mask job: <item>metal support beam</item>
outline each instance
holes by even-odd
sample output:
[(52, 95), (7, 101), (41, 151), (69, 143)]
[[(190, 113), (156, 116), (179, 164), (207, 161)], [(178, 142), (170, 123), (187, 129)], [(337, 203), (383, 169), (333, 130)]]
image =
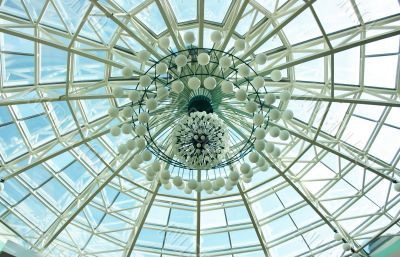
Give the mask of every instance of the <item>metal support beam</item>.
[(41, 158), (35, 161), (34, 161), (27, 165), (13, 172), (8, 174), (3, 177), (4, 180), (7, 180), (20, 174), (32, 168), (33, 167), (38, 165), (51, 159), (68, 151), (74, 148), (82, 145), (96, 138), (98, 138), (110, 132), (110, 128), (105, 130), (97, 133), (80, 141), (75, 143), (55, 152)]
[(266, 76), (271, 72), (276, 69), (281, 70), (303, 63), (311, 61), (316, 59), (334, 54), (348, 50), (352, 48), (367, 44), (373, 42), (387, 38), (395, 36), (400, 34), (400, 27), (389, 32), (387, 32), (367, 38), (356, 41), (339, 46), (334, 47), (332, 50), (323, 50), (318, 53), (309, 55), (305, 57), (302, 57), (298, 59), (286, 62), (287, 63), (280, 64), (276, 66), (267, 68), (259, 72), (258, 75), (262, 76)]
[(135, 246), (137, 240), (150, 210), (156, 197), (161, 184), (156, 180), (153, 184), (152, 188), (154, 189), (153, 193), (148, 193), (145, 200), (144, 199), (143, 205), (140, 211), (137, 219), (129, 237), (127, 244), (127, 246), (124, 251), (123, 254), (124, 257), (128, 257), (132, 255), (131, 254)]
[[(200, 255), (201, 253), (201, 229), (201, 191), (199, 192), (197, 192), (196, 207), (196, 256), (198, 257), (202, 256)], [(200, 183), (201, 183), (201, 172), (199, 169), (197, 172), (197, 182)]]
[(161, 59), (161, 55), (142, 38), (132, 31), (126, 24), (122, 22), (112, 13), (108, 10), (103, 5), (98, 2), (98, 0), (89, 0), (100, 10), (109, 18), (114, 22), (123, 30), (140, 44), (149, 52), (155, 57), (158, 59)]
[(248, 49), (246, 51), (241, 58), (245, 59), (251, 55), (267, 41), (279, 32), (284, 27), (299, 15), (317, 0), (311, 0), (309, 1), (308, 1), (286, 19), (282, 22), (277, 25), (270, 33), (263, 38), (259, 40)]
[(372, 172), (377, 175), (382, 177), (394, 183), (397, 183), (397, 180), (393, 179), (392, 177), (381, 172), (373, 168), (369, 165), (360, 161), (352, 156), (349, 156), (338, 151), (329, 146), (325, 145), (321, 143), (316, 140), (311, 139), (301, 134), (289, 129), (278, 124), (274, 124), (274, 125), (283, 130), (287, 130), (290, 134), (301, 139), (314, 145), (325, 150), (338, 156), (339, 157), (344, 159), (350, 162), (360, 166)]
[[(124, 168), (128, 165), (131, 160), (137, 153), (137, 150), (123, 159), (119, 166), (115, 171), (111, 170), (107, 167), (94, 179), (92, 181), (85, 189), (67, 208), (53, 223), (46, 231), (37, 241), (35, 245), (41, 249), (47, 248), (58, 236), (75, 218), (92, 200), (95, 196), (103, 190)], [(114, 161), (118, 161), (117, 157)]]
[(242, 199), (252, 223), (261, 246), (266, 257), (270, 257), (271, 256), (267, 248), (265, 239), (261, 229), (259, 225), (256, 217), (247, 199), (247, 197), (243, 190), (241, 185), (238, 182), (237, 186)]
[[(234, 20), (233, 21), (230, 25), (229, 29), (225, 36), (225, 38), (219, 49), (224, 51), (230, 40), (232, 35), (234, 32), (237, 25), (242, 17), (244, 12), (246, 8), (249, 3), (249, 0), (244, 0), (243, 3), (240, 8), (236, 15), (234, 16), (228, 17)], [(240, 0), (235, 3), (239, 4)]]
[(42, 38), (37, 37), (33, 36), (14, 30), (3, 27), (0, 26), (0, 32), (5, 33), (10, 35), (39, 43), (45, 45), (59, 49), (68, 52), (82, 56), (99, 62), (113, 66), (117, 68), (122, 68), (125, 66), (122, 64), (109, 59), (105, 59), (89, 53), (90, 52), (83, 51), (73, 48), (69, 48), (68, 46), (64, 46), (58, 43), (49, 41)]
[[(315, 203), (311, 201), (303, 191), (299, 189), (295, 183), (278, 167), (275, 164), (271, 159), (262, 152), (259, 154), (272, 165), (270, 166), (277, 171), (281, 176), (282, 178), (286, 180), (295, 191), (301, 196), (303, 200), (307, 202), (307, 203), (316, 213), (325, 223), (327, 225), (334, 231), (332, 232), (337, 232), (338, 230), (328, 219), (326, 214), (322, 213), (322, 211), (317, 207), (319, 203)], [(343, 242), (347, 242), (347, 240), (343, 238)], [(351, 250), (355, 251), (355, 248)]]
[(182, 46), (179, 32), (178, 27), (174, 20), (174, 18), (171, 14), (171, 12), (169, 4), (164, 0), (155, 0), (156, 3), (165, 23), (176, 46), (178, 50), (183, 50)]

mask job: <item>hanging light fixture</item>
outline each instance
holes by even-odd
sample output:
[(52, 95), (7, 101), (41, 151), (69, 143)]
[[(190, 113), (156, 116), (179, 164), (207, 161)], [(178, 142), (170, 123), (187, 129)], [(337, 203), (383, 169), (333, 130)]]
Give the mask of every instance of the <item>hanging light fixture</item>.
[[(132, 89), (113, 88), (114, 96), (120, 98), (127, 97), (131, 102), (120, 109), (113, 107), (108, 111), (111, 118), (119, 117), (126, 121), (123, 125), (111, 127), (110, 133), (114, 136), (125, 134), (133, 137), (130, 141), (117, 147), (119, 154), (123, 155), (134, 149), (140, 152), (131, 162), (131, 167), (136, 169), (147, 162), (151, 162), (146, 171), (146, 179), (150, 181), (158, 178), (166, 190), (171, 188), (172, 184), (188, 193), (205, 191), (211, 193), (222, 189), (231, 190), (241, 178), (244, 183), (250, 182), (256, 170), (265, 171), (270, 165), (259, 153), (268, 153), (273, 160), (278, 158), (282, 150), (272, 142), (265, 141), (266, 135), (285, 141), (289, 139), (289, 132), (270, 125), (270, 121), (278, 122), (280, 120), (288, 121), (293, 118), (293, 112), (274, 105), (278, 94), (281, 106), (286, 106), (291, 96), (288, 91), (272, 93), (267, 91), (264, 78), (258, 75), (252, 65), (263, 65), (268, 58), (263, 54), (256, 55), (253, 62), (242, 60), (238, 54), (246, 48), (245, 40), (236, 39), (234, 51), (226, 52), (213, 48), (194, 47), (195, 37), (192, 32), (185, 32), (184, 41), (189, 45), (186, 49), (174, 51), (157, 61), (151, 60), (153, 64), (139, 78), (138, 84)], [(149, 62), (149, 52), (140, 51), (137, 58), (143, 63)], [(214, 32), (211, 36), (212, 43), (217, 44), (223, 39), (221, 32)], [(164, 37), (159, 40), (159, 48), (165, 50), (169, 48), (169, 39)], [(270, 74), (272, 81), (279, 81), (282, 77), (280, 70), (275, 70)], [(198, 182), (193, 175), (194, 171), (200, 172), (202, 179)], [(124, 77), (131, 77), (131, 71), (125, 70)]]

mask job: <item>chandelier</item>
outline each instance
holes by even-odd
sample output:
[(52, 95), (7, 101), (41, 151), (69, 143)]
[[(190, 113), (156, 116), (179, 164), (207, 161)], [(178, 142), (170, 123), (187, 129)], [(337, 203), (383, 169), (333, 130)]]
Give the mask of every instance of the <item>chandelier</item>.
[[(113, 87), (113, 95), (118, 98), (129, 98), (129, 103), (119, 108), (113, 107), (108, 110), (111, 118), (122, 118), (122, 122), (109, 130), (114, 137), (124, 133), (133, 137), (117, 147), (121, 156), (130, 151), (138, 151), (129, 166), (134, 169), (141, 167), (146, 171), (146, 179), (150, 181), (157, 179), (168, 189), (174, 185), (189, 194), (194, 190), (211, 193), (219, 190), (223, 187), (230, 191), (241, 179), (248, 184), (256, 171), (267, 171), (270, 163), (262, 156), (266, 154), (277, 161), (281, 153), (280, 147), (266, 139), (267, 135), (283, 142), (289, 139), (289, 133), (270, 124), (271, 121), (277, 122), (281, 119), (287, 121), (293, 118), (293, 112), (285, 108), (291, 96), (288, 91), (269, 92), (266, 86), (264, 77), (258, 75), (256, 69), (258, 65), (264, 65), (268, 59), (263, 53), (247, 60), (240, 59), (240, 54), (245, 48), (245, 41), (240, 39), (235, 41), (233, 50), (228, 52), (221, 51), (216, 47), (222, 38), (222, 34), (216, 31), (211, 34), (211, 41), (215, 43), (213, 48), (203, 48), (194, 46), (195, 37), (192, 32), (185, 33), (184, 39), (188, 46), (180, 51), (169, 49), (169, 38), (160, 38), (159, 48), (169, 50), (169, 54), (158, 60), (154, 60), (146, 50), (138, 52), (137, 57), (143, 63), (152, 63), (149, 67), (139, 78), (138, 83), (130, 88)], [(280, 70), (274, 70), (270, 75), (272, 81), (279, 81), (282, 77)], [(121, 71), (125, 77), (130, 78), (134, 72), (132, 67), (128, 66)], [(198, 175), (194, 177), (195, 170)]]

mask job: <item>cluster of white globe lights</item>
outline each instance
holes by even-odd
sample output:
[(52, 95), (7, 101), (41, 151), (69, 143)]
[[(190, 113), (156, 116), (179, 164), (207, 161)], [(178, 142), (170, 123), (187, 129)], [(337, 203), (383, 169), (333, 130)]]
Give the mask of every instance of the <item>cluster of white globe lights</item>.
[[(156, 96), (144, 100), (147, 111), (140, 112), (137, 116), (138, 125), (133, 126), (129, 121), (112, 127), (110, 131), (113, 136), (118, 136), (122, 134), (136, 134), (136, 139), (130, 139), (124, 144), (118, 145), (118, 152), (124, 156), (128, 151), (139, 150), (140, 154), (135, 155), (130, 163), (131, 168), (138, 169), (143, 163), (148, 162), (146, 173), (146, 179), (150, 181), (158, 179), (165, 189), (171, 189), (172, 184), (186, 193), (191, 195), (193, 191), (201, 192), (203, 190), (210, 194), (224, 188), (228, 191), (232, 190), (241, 178), (244, 183), (249, 183), (254, 175), (253, 166), (258, 167), (257, 171), (267, 171), (270, 165), (259, 153), (268, 154), (276, 159), (280, 157), (280, 148), (265, 139), (268, 134), (273, 138), (278, 138), (284, 141), (289, 140), (289, 132), (274, 126), (263, 127), (267, 119), (276, 122), (281, 119), (287, 122), (293, 118), (293, 112), (287, 109), (283, 110), (272, 106), (276, 101), (276, 93), (267, 93), (264, 97), (264, 105), (271, 107), (266, 117), (261, 111), (257, 113), (259, 106), (249, 98), (245, 89), (235, 86), (231, 81), (225, 80), (218, 84), (214, 78), (210, 76), (201, 81), (197, 76), (189, 78), (186, 85), (179, 79), (174, 81), (169, 87), (158, 87)], [(172, 177), (168, 168), (159, 160), (154, 160), (152, 153), (146, 147), (147, 142), (145, 136), (148, 131), (147, 124), (151, 117), (152, 112), (156, 110), (160, 102), (169, 97), (170, 91), (176, 94), (180, 94), (186, 86), (191, 90), (195, 91), (202, 87), (210, 92), (219, 86), (224, 94), (234, 94), (237, 101), (243, 103), (242, 109), (253, 116), (253, 124), (257, 127), (254, 132), (253, 151), (247, 155), (248, 162), (243, 162), (239, 165), (229, 165), (230, 171), (227, 175), (199, 181), (194, 178), (186, 179), (179, 175)], [(202, 162), (206, 156), (195, 161), (192, 154), (187, 154), (186, 159), (182, 159), (183, 146), (176, 143), (174, 151), (175, 156), (191, 168), (199, 170), (206, 170), (212, 168), (226, 153), (222, 149), (229, 149), (227, 137), (229, 137), (222, 122), (216, 114), (209, 114), (197, 112), (186, 115), (174, 131), (175, 138), (184, 137), (188, 140), (204, 140), (207, 135), (202, 135), (193, 130), (200, 127), (196, 122), (202, 117), (208, 117), (208, 130), (203, 131), (210, 133), (210, 137), (218, 137), (214, 145), (222, 146), (221, 150), (217, 150), (217, 158), (214, 162), (206, 164)], [(237, 68), (237, 73), (244, 78), (252, 76), (251, 85), (257, 90), (264, 87), (264, 78), (250, 73), (248, 66), (242, 65)], [(130, 90), (127, 94), (121, 87), (115, 87), (112, 94), (118, 98), (128, 97), (134, 104), (142, 98), (141, 90)], [(121, 117), (125, 119), (131, 119), (134, 112), (132, 106), (126, 106), (121, 109), (116, 107), (109, 108), (109, 115), (113, 118)], [(146, 74), (141, 76), (139, 80), (139, 88), (145, 89), (155, 80)], [(182, 54), (175, 57), (175, 63), (178, 70), (188, 64), (188, 58)], [(198, 65), (204, 66), (209, 65), (210, 57), (207, 53), (202, 53), (197, 56)], [(286, 90), (279, 93), (279, 98), (282, 106), (286, 106), (291, 97), (290, 93)], [(228, 69), (232, 64), (231, 59), (223, 55), (219, 60), (220, 69)], [(266, 55), (262, 53), (257, 55), (251, 63), (255, 66), (265, 64), (267, 59)], [(245, 49), (245, 40), (239, 39), (234, 42), (234, 53), (237, 54)], [(156, 74), (166, 74), (169, 66), (162, 61), (155, 66)], [(143, 49), (137, 56), (142, 63), (148, 62), (151, 54)], [(278, 70), (273, 70), (270, 75), (271, 80), (276, 82), (281, 80), (283, 74)], [(185, 32), (184, 41), (190, 45), (196, 40), (193, 32)], [(166, 36), (159, 40), (159, 48), (168, 50), (170, 41)], [(211, 35), (211, 41), (217, 44), (222, 40), (222, 34), (215, 30)], [(130, 65), (122, 69), (123, 77), (130, 78), (134, 72)], [(196, 144), (191, 144), (191, 151), (196, 152), (196, 148), (203, 148), (203, 141)], [(213, 135), (216, 123), (223, 132), (218, 135)], [(400, 183), (395, 183), (395, 190), (400, 192)], [(197, 149), (197, 153), (202, 152)]]
[[(250, 163), (254, 163), (262, 171), (266, 171), (269, 167), (268, 162), (257, 153), (264, 151), (271, 154), (274, 158), (278, 158), (281, 150), (271, 142), (266, 142), (265, 138), (268, 132), (273, 137), (288, 141), (289, 133), (285, 130), (281, 130), (277, 127), (270, 127), (268, 131), (262, 127), (265, 121), (265, 116), (262, 112), (256, 113), (259, 107), (253, 100), (249, 100), (245, 88), (239, 88), (235, 91), (235, 86), (231, 81), (225, 80), (218, 84), (215, 78), (210, 76), (201, 81), (198, 77), (194, 76), (188, 79), (187, 84), (178, 79), (171, 83), (170, 88), (158, 85), (156, 97), (150, 97), (144, 100), (147, 111), (140, 112), (137, 116), (137, 123), (133, 127), (131, 122), (124, 122), (111, 128), (110, 132), (114, 137), (123, 134), (136, 134), (135, 139), (130, 139), (118, 146), (119, 154), (124, 155), (130, 151), (137, 150), (141, 153), (136, 154), (130, 163), (131, 168), (138, 169), (143, 163), (148, 162), (146, 173), (146, 177), (150, 182), (157, 178), (167, 190), (172, 187), (171, 180), (174, 185), (186, 193), (191, 194), (193, 190), (200, 191), (204, 190), (210, 194), (224, 187), (228, 191), (233, 189), (240, 179), (247, 183), (251, 181), (253, 174), (253, 169)], [(145, 136), (148, 132), (147, 125), (151, 118), (152, 112), (156, 110), (160, 102), (169, 97), (170, 91), (179, 95), (184, 89), (186, 85), (191, 91), (198, 91), (202, 86), (206, 90), (212, 91), (219, 86), (224, 94), (234, 94), (236, 99), (243, 104), (243, 109), (248, 113), (253, 115), (253, 122), (257, 127), (254, 132), (254, 150), (248, 156), (249, 163), (245, 162), (241, 163), (238, 170), (234, 164), (230, 166), (230, 173), (226, 176), (221, 176), (199, 182), (194, 178), (186, 180), (183, 176), (176, 176), (172, 178), (170, 172), (161, 160), (154, 160), (153, 155), (146, 147), (147, 142)], [(229, 135), (222, 120), (214, 113), (192, 112), (181, 119), (181, 121), (173, 131), (175, 140), (174, 151), (175, 157), (186, 164), (190, 168), (200, 170), (210, 169), (223, 159), (228, 148), (227, 144)], [(150, 75), (146, 74), (139, 77), (139, 90), (130, 90), (126, 93), (122, 87), (113, 87), (113, 95), (117, 98), (127, 97), (135, 104), (141, 99), (144, 89), (150, 86), (155, 81)], [(134, 111), (130, 105), (122, 108), (112, 107), (108, 110), (111, 118), (131, 119)], [(280, 119), (289, 120), (293, 118), (293, 112), (289, 110), (281, 110), (274, 108), (268, 112), (269, 119), (276, 121)], [(210, 64), (210, 56), (206, 53), (200, 53), (197, 57), (198, 65), (205, 66)], [(175, 63), (178, 69), (188, 65), (188, 58), (184, 55), (178, 55), (175, 59)], [(232, 64), (232, 59), (223, 55), (219, 60), (220, 69), (228, 69)], [(239, 65), (237, 72), (242, 78), (249, 77), (251, 71), (247, 65)], [(168, 65), (163, 62), (158, 62), (155, 68), (157, 74), (162, 75), (168, 73)], [(254, 88), (259, 89), (264, 87), (264, 77), (256, 76), (251, 82)], [(266, 105), (271, 106), (276, 102), (276, 95), (271, 93), (265, 95), (264, 101)], [(138, 53), (139, 60), (144, 63), (150, 59), (150, 53), (144, 50)], [(245, 49), (244, 40), (238, 39), (235, 43), (235, 53), (239, 52)], [(261, 65), (265, 64), (267, 57), (263, 54), (258, 54), (255, 59), (255, 65)], [(126, 66), (122, 72), (124, 77), (131, 78), (134, 72), (131, 66)], [(193, 32), (187, 32), (184, 36), (185, 42), (191, 45), (195, 39)], [(159, 47), (163, 49), (169, 49), (169, 39), (165, 37), (159, 40)], [(291, 96), (288, 91), (282, 91), (279, 98), (283, 102), (288, 102)], [(271, 80), (280, 81), (282, 76), (280, 71), (276, 70), (271, 73)], [(215, 32), (211, 36), (212, 42), (217, 43), (223, 38), (220, 32)], [(196, 139), (196, 143), (186, 145), (190, 150), (185, 151), (184, 143)], [(213, 160), (206, 163), (207, 158), (213, 157), (213, 153), (210, 154), (210, 150), (215, 150)], [(197, 123), (203, 119), (208, 120), (202, 125)], [(208, 138), (208, 144), (204, 144), (204, 140)], [(195, 148), (206, 148), (201, 151)], [(210, 155), (204, 155), (206, 151)], [(214, 145), (216, 149), (211, 149)]]
[[(132, 120), (134, 113), (132, 106), (126, 106), (122, 108), (112, 107), (107, 111), (111, 118), (121, 118), (125, 120), (119, 125), (113, 126), (110, 130), (111, 135), (116, 137), (122, 134), (131, 135), (137, 135), (118, 146), (118, 152), (122, 156), (135, 149), (138, 153), (130, 160), (130, 167), (137, 170), (142, 164), (147, 162), (146, 178), (149, 182), (158, 179), (167, 191), (172, 188), (172, 183), (189, 195), (194, 191), (200, 192), (204, 190), (210, 194), (224, 188), (228, 191), (232, 190), (241, 178), (244, 183), (250, 182), (254, 173), (251, 163), (258, 167), (257, 171), (267, 171), (270, 165), (259, 153), (264, 152), (276, 159), (280, 156), (280, 149), (271, 142), (265, 140), (267, 134), (274, 138), (279, 138), (283, 141), (289, 140), (289, 132), (275, 126), (263, 127), (269, 119), (276, 122), (281, 119), (287, 122), (293, 118), (293, 112), (289, 110), (283, 110), (272, 106), (276, 101), (276, 95), (272, 93), (264, 94), (264, 106), (270, 106), (269, 111), (266, 116), (258, 104), (249, 98), (245, 88), (236, 87), (230, 80), (225, 80), (218, 84), (214, 77), (210, 76), (201, 81), (198, 77), (194, 76), (188, 79), (186, 85), (178, 79), (173, 82), (169, 88), (164, 85), (157, 88), (155, 97), (144, 99), (141, 90), (131, 90), (127, 93), (122, 87), (113, 87), (113, 96), (117, 98), (123, 98), (127, 96), (132, 102), (137, 104), (140, 99), (144, 100), (147, 111), (140, 112), (137, 116), (137, 125)], [(146, 134), (148, 130), (147, 126), (152, 114), (157, 108), (160, 102), (169, 97), (171, 92), (178, 95), (183, 91), (186, 86), (192, 91), (198, 91), (202, 86), (206, 90), (211, 91), (219, 87), (223, 93), (229, 96), (234, 95), (237, 101), (243, 103), (242, 109), (253, 116), (253, 124), (257, 127), (254, 132), (253, 149), (247, 156), (249, 162), (242, 162), (237, 168), (234, 163), (229, 166), (230, 174), (200, 181), (193, 178), (187, 179), (179, 175), (172, 177), (165, 163), (154, 158), (152, 154), (147, 148)], [(215, 113), (193, 112), (184, 116), (174, 130), (174, 155), (190, 168), (197, 169), (198, 171), (211, 169), (221, 161), (229, 149), (228, 140), (229, 134), (223, 121)], [(252, 78), (251, 83), (256, 91), (264, 87), (264, 78), (255, 74), (250, 74), (253, 69), (249, 69), (249, 65), (240, 65), (236, 71), (242, 78)], [(139, 89), (144, 89), (153, 83), (155, 79), (146, 74), (139, 77)], [(255, 68), (266, 63), (268, 57), (261, 52), (250, 62)], [(175, 59), (178, 74), (182, 67), (188, 65), (188, 58), (184, 55), (178, 55)], [(226, 71), (232, 64), (232, 59), (227, 56), (222, 56), (219, 60), (219, 68)], [(210, 56), (206, 53), (202, 53), (197, 56), (198, 65), (205, 66), (210, 64)], [(238, 54), (245, 49), (245, 42), (242, 38), (234, 41), (234, 53)], [(348, 251), (352, 250), (351, 246), (340, 233), (335, 233), (334, 240), (343, 241), (343, 250)], [(282, 106), (286, 106), (291, 97), (289, 91), (283, 91), (278, 95)], [(168, 74), (168, 65), (160, 61), (156, 66), (156, 74)], [(149, 62), (150, 53), (144, 50), (137, 53), (137, 57), (143, 63)], [(134, 70), (130, 64), (122, 69), (123, 77), (128, 78), (133, 77)], [(185, 32), (184, 41), (192, 47), (196, 36), (191, 32)], [(211, 34), (211, 41), (215, 44), (219, 44), (222, 38), (222, 33), (215, 31)], [(271, 80), (276, 82), (281, 80), (283, 74), (278, 70), (273, 70), (270, 75)], [(167, 50), (170, 43), (168, 37), (163, 37), (158, 42), (161, 49)], [(206, 160), (214, 155), (204, 154), (212, 148), (216, 157), (213, 161)], [(400, 183), (394, 183), (394, 190), (400, 193)], [(4, 190), (4, 180), (0, 180), (0, 191)], [(356, 252), (351, 256), (359, 256)], [(187, 147), (185, 151), (184, 143)]]

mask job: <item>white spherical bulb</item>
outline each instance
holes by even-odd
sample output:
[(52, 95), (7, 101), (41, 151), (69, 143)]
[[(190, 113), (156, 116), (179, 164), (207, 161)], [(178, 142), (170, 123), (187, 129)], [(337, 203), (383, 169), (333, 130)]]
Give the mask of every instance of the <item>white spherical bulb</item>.
[(108, 110), (108, 114), (111, 118), (115, 118), (118, 117), (119, 113), (119, 109), (116, 107), (110, 107)]
[(193, 90), (197, 90), (200, 86), (201, 82), (200, 79), (199, 79), (196, 77), (191, 77), (188, 81), (188, 87)]
[(182, 54), (180, 54), (175, 58), (175, 62), (178, 67), (184, 67), (187, 63), (187, 59), (186, 55)]
[(257, 105), (254, 101), (250, 100), (252, 101), (247, 101), (246, 105), (245, 106), (246, 111), (250, 113), (254, 113), (257, 109)]
[(218, 187), (220, 188), (224, 186), (225, 185), (225, 181), (224, 178), (220, 177), (218, 177), (215, 182)]
[(169, 92), (166, 87), (162, 86), (159, 86), (157, 89), (157, 99), (161, 100), (168, 96), (169, 94)]
[(149, 176), (146, 172), (146, 176), (145, 176), (147, 181), (153, 181), (154, 180), (154, 176)]
[[(155, 161), (151, 164), (151, 168), (156, 172), (160, 171), (161, 169), (161, 164), (160, 162), (156, 160), (157, 161)], [(169, 179), (169, 177), (167, 178), (163, 177), (163, 179)]]
[(243, 39), (238, 39), (234, 42), (234, 46), (235, 50), (240, 51), (244, 50), (245, 48), (245, 40)]
[(277, 109), (271, 109), (269, 113), (268, 114), (269, 118), (274, 121), (276, 121), (280, 119), (281, 115), (280, 111)]
[(284, 141), (288, 140), (289, 138), (289, 132), (286, 130), (281, 130), (280, 133), (279, 138)]
[(148, 61), (148, 58), (149, 60), (151, 54), (146, 50), (142, 50), (138, 52), (137, 55), (141, 63), (143, 63), (147, 61)]
[(138, 116), (138, 121), (141, 123), (147, 123), (149, 121), (150, 117), (149, 113), (147, 112), (141, 112)]
[(144, 150), (141, 154), (142, 159), (145, 161), (150, 161), (152, 157), (152, 153), (148, 150)]
[(193, 32), (192, 31), (188, 31), (184, 33), (184, 41), (188, 44), (193, 44), (195, 41), (195, 36)]
[(170, 41), (168, 37), (164, 36), (165, 37), (160, 38), (158, 41), (160, 47), (165, 49), (169, 49), (168, 48), (170, 44)]
[(169, 180), (170, 178), (170, 172), (167, 170), (165, 170), (160, 173), (160, 177), (164, 180)]
[(280, 132), (280, 129), (279, 128), (274, 126), (275, 127), (271, 127), (269, 130), (269, 134), (273, 137), (275, 137), (275, 138), (279, 136)]
[(187, 187), (191, 189), (192, 190), (196, 189), (198, 184), (196, 180), (192, 179), (187, 183)]
[(252, 168), (248, 173), (244, 174), (243, 173), (243, 177), (248, 178), (252, 178), (254, 174)]
[(282, 78), (282, 74), (280, 70), (273, 70), (270, 75), (272, 80), (272, 81), (277, 82), (281, 80)]
[(184, 193), (188, 194), (192, 194), (192, 190), (186, 185), (184, 189)]
[(393, 187), (395, 188), (393, 189), (397, 192), (400, 192), (400, 182), (396, 182), (398, 183), (395, 183)]
[(145, 135), (147, 130), (146, 126), (142, 124), (138, 124), (140, 125), (137, 125), (135, 129), (135, 133), (139, 136), (140, 136), (140, 137)]
[(346, 251), (350, 251), (351, 249), (351, 248), (350, 244), (346, 243), (343, 243), (342, 246), (343, 250)]
[(335, 233), (334, 236), (334, 240), (337, 241), (341, 241), (343, 237), (342, 236), (340, 233)]
[(232, 93), (233, 91), (233, 87), (234, 87), (232, 82), (228, 81), (223, 81), (221, 84), (221, 88), (222, 92), (228, 94), (228, 93)]
[(210, 56), (206, 53), (200, 53), (197, 58), (199, 64), (203, 66), (207, 65), (208, 63), (209, 65), (210, 60)]
[(147, 109), (150, 111), (152, 111), (156, 109), (158, 104), (157, 105), (157, 100), (154, 98), (149, 98), (148, 100), (147, 98), (146, 105)]
[(289, 110), (285, 110), (281, 113), (283, 114), (281, 115), (283, 120), (288, 121), (292, 119), (294, 115), (293, 112), (294, 111)]
[(262, 167), (266, 164), (266, 160), (264, 158), (260, 157), (258, 161), (256, 163), (257, 167)]
[(129, 66), (125, 66), (122, 70), (122, 74), (124, 78), (129, 78), (133, 76), (133, 73), (134, 71), (132, 66), (128, 65)]
[(244, 174), (248, 173), (249, 171), (250, 173), (251, 167), (248, 163), (242, 163), (240, 166), (240, 171)]
[(139, 137), (137, 138), (136, 138), (135, 142), (136, 146), (139, 150), (143, 150), (146, 146), (146, 141), (143, 137)]
[(226, 191), (231, 191), (233, 188), (234, 187), (230, 184), (226, 183), (224, 187)]
[(239, 101), (245, 101), (247, 98), (247, 94), (245, 90), (243, 89), (238, 89), (235, 94), (235, 98)]
[(181, 177), (179, 176), (177, 176), (173, 178), (173, 184), (178, 187), (182, 185), (183, 183), (183, 181)]
[(257, 163), (257, 162), (259, 159), (259, 154), (256, 152), (251, 152), (249, 155), (249, 161), (253, 163)]
[(122, 111), (122, 115), (126, 118), (128, 118), (132, 117), (133, 113), (133, 108), (129, 106), (125, 106), (127, 107), (124, 107)]
[(140, 86), (144, 88), (145, 88), (151, 85), (152, 81), (151, 77), (148, 75), (142, 75), (141, 77), (140, 75), (139, 84)]
[(133, 169), (138, 169), (140, 166), (141, 165), (134, 160), (132, 160), (129, 164), (129, 166)]
[(264, 86), (264, 78), (260, 76), (255, 77), (252, 81), (252, 84), (257, 90)]
[(205, 88), (209, 90), (213, 90), (216, 86), (216, 81), (214, 77), (208, 77), (204, 80), (204, 84), (203, 82)]
[(122, 133), (127, 134), (129, 134), (133, 131), (132, 124), (128, 123), (126, 123), (122, 125), (121, 128)]
[(211, 34), (210, 38), (213, 43), (219, 43), (222, 39), (223, 36), (221, 32), (219, 31), (213, 31)]
[(255, 58), (256, 63), (260, 65), (262, 65), (266, 63), (267, 59), (267, 58), (266, 54), (262, 53), (258, 54), (257, 54)]
[(212, 194), (213, 192), (213, 190), (211, 189), (206, 191), (207, 193), (208, 194)]
[(242, 179), (244, 183), (250, 183), (252, 181), (252, 177), (245, 177), (245, 175)]
[(122, 144), (118, 146), (118, 150), (119, 154), (123, 155), (127, 153), (128, 151), (128, 149), (126, 145), (124, 144)]
[(134, 102), (138, 101), (141, 97), (141, 95), (139, 91), (133, 90), (134, 91), (130, 91), (128, 96), (131, 101)]
[(121, 128), (118, 126), (113, 126), (110, 130), (111, 135), (117, 137), (115, 136), (119, 136), (121, 133)]
[(185, 188), (186, 184), (184, 182), (179, 186), (177, 186), (178, 189), (183, 190)]
[(142, 154), (138, 154), (136, 155), (135, 155), (133, 159), (136, 163), (140, 164), (143, 163), (143, 159), (141, 155)]
[[(233, 181), (229, 179), (226, 183), (231, 185), (234, 186), (238, 184), (239, 180)], [(240, 176), (239, 177), (240, 179)]]
[(184, 85), (182, 81), (178, 80), (175, 80), (177, 81), (172, 82), (171, 89), (173, 92), (178, 93), (178, 94), (182, 92), (184, 88)]
[(264, 115), (262, 113), (258, 113), (254, 115), (253, 120), (254, 125), (259, 126), (263, 124), (264, 122)]
[(133, 139), (129, 139), (128, 141), (127, 139), (126, 145), (128, 149), (128, 150), (132, 150), (136, 147), (135, 140)]
[(264, 172), (268, 170), (270, 166), (268, 162), (264, 162), (266, 163), (261, 167), (260, 166), (260, 170)]
[(254, 147), (256, 151), (261, 152), (265, 149), (265, 141), (263, 140), (256, 140), (254, 143)]
[(254, 133), (255, 138), (259, 140), (264, 139), (266, 135), (266, 130), (263, 128), (256, 128), (255, 132)]
[(280, 94), (280, 100), (284, 102), (286, 102), (290, 100), (291, 96), (290, 92), (288, 91), (282, 91)]
[(232, 61), (231, 57), (228, 56), (224, 56), (220, 58), (219, 61), (219, 66), (224, 69), (225, 69), (231, 66), (232, 65)]
[(265, 145), (265, 151), (268, 153), (272, 153), (274, 149), (274, 147), (275, 147), (273, 143), (269, 142), (268, 141)]
[(264, 101), (266, 105), (272, 105), (276, 100), (276, 96), (274, 94), (270, 93), (266, 94), (264, 97)]
[(163, 184), (163, 186), (166, 190), (170, 190), (172, 187), (172, 185), (169, 181), (167, 184)]
[(119, 98), (125, 97), (124, 96), (124, 91), (123, 89), (119, 87), (114, 87), (116, 88), (113, 88), (112, 92), (114, 96), (114, 97)]
[(158, 63), (156, 66), (156, 71), (158, 75), (167, 73), (168, 68), (167, 64), (163, 63)]
[(239, 180), (240, 176), (240, 175), (239, 173), (235, 171), (231, 171), (229, 175), (229, 180), (233, 182), (235, 182)]
[(154, 170), (150, 169), (146, 170), (146, 176), (150, 177), (154, 177), (156, 174)]
[(215, 180), (212, 184), (212, 190), (215, 191), (215, 192), (220, 190), (220, 186), (219, 188), (217, 184)]
[(280, 156), (281, 152), (280, 148), (276, 147), (274, 147), (274, 149), (272, 153), (271, 153), (273, 157), (278, 158)]
[(202, 182), (202, 186), (204, 190), (208, 191), (212, 189), (212, 183), (208, 180), (206, 180)]
[(245, 77), (249, 76), (250, 72), (250, 68), (246, 65), (243, 64), (239, 66), (238, 70), (238, 74), (243, 77)]
[(202, 184), (203, 183), (197, 183), (197, 186), (195, 190), (200, 193), (203, 189)]

